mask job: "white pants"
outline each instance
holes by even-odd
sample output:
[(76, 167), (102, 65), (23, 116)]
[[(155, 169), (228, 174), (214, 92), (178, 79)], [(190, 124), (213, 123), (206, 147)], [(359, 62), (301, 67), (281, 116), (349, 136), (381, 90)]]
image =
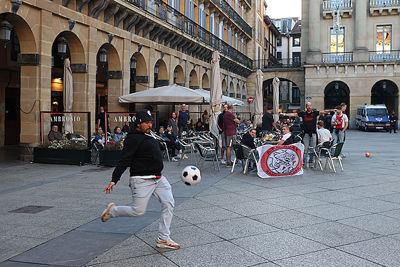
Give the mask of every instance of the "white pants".
[(174, 199), (172, 193), (171, 186), (166, 178), (163, 175), (160, 179), (156, 179), (130, 178), (129, 186), (131, 188), (133, 200), (132, 206), (117, 206), (111, 209), (110, 213), (112, 217), (134, 217), (143, 215), (146, 210), (148, 202), (152, 194), (157, 197), (162, 205), (162, 212), (160, 220), (158, 238), (162, 240), (168, 240), (170, 237), (170, 227), (173, 215), (174, 203)]

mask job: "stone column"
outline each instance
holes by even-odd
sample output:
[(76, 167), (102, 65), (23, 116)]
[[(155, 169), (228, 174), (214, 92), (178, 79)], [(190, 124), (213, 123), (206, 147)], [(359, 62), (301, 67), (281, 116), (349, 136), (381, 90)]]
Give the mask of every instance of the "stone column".
[[(355, 2), (355, 31), (354, 48), (355, 46), (354, 54), (354, 58), (353, 58), (355, 62), (367, 62), (369, 59), (368, 54), (367, 41), (367, 29), (366, 25), (367, 21), (367, 7), (368, 3), (364, 0), (357, 0), (353, 2)], [(349, 32), (345, 34), (350, 34)]]
[(321, 61), (320, 39), (320, 35), (321, 11), (320, 12), (321, 2), (318, 0), (309, 0), (308, 12), (309, 16), (309, 30), (308, 28), (309, 41), (308, 54), (306, 59), (307, 63), (320, 63)]
[(89, 36), (87, 44), (88, 45), (87, 49), (88, 53), (87, 58), (88, 56), (88, 63), (87, 86), (87, 106), (86, 110), (91, 112), (90, 117), (91, 115), (91, 133), (95, 132), (96, 124), (96, 71), (97, 67), (96, 64), (98, 48), (97, 41), (97, 29), (93, 27), (89, 27), (88, 34)]

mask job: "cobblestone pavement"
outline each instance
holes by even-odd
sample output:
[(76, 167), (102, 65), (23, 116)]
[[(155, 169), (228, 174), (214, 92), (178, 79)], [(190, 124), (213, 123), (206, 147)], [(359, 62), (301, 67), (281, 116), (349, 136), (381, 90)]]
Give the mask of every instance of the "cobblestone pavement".
[[(259, 179), (254, 172), (243, 176), (240, 165), (232, 175), (226, 167), (219, 172), (213, 170), (211, 162), (203, 164), (201, 183), (193, 187), (188, 187), (181, 183), (179, 175), (184, 164), (166, 163), (165, 174), (172, 185), (176, 203), (175, 215), (172, 225), (172, 238), (183, 246), (175, 251), (158, 250), (155, 246), (160, 206), (155, 199), (151, 199), (146, 215), (136, 218), (117, 218), (101, 224), (99, 217), (107, 203), (127, 204), (131, 202), (127, 172), (111, 195), (104, 195), (103, 190), (110, 178), (113, 169), (93, 166), (80, 166), (29, 164), (6, 162), (0, 163), (0, 228), (0, 266), (238, 266), (400, 266), (400, 134), (352, 132), (348, 134), (344, 150), (344, 172), (333, 173), (306, 169), (303, 176), (269, 179)], [(371, 153), (370, 159), (363, 156), (367, 152)]]

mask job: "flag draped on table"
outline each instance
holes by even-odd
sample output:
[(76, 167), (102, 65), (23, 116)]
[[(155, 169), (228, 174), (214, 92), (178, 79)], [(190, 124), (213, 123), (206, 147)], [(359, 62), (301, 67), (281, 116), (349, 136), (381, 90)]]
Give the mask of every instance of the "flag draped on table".
[(269, 145), (265, 145), (257, 148), (258, 153), (260, 156), (257, 167), (258, 175), (261, 178), (267, 178), (279, 176), (303, 175), (302, 163), (302, 159), (304, 150), (304, 144), (298, 143), (292, 145), (283, 145), (277, 146)]

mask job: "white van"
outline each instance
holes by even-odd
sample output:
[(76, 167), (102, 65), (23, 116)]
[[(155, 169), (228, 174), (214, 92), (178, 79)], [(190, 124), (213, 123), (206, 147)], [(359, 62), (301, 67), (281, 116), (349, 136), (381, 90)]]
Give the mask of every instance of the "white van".
[(356, 122), (356, 127), (365, 131), (372, 130), (390, 130), (390, 125), (388, 112), (386, 106), (382, 104), (383, 105), (365, 105), (357, 107)]

